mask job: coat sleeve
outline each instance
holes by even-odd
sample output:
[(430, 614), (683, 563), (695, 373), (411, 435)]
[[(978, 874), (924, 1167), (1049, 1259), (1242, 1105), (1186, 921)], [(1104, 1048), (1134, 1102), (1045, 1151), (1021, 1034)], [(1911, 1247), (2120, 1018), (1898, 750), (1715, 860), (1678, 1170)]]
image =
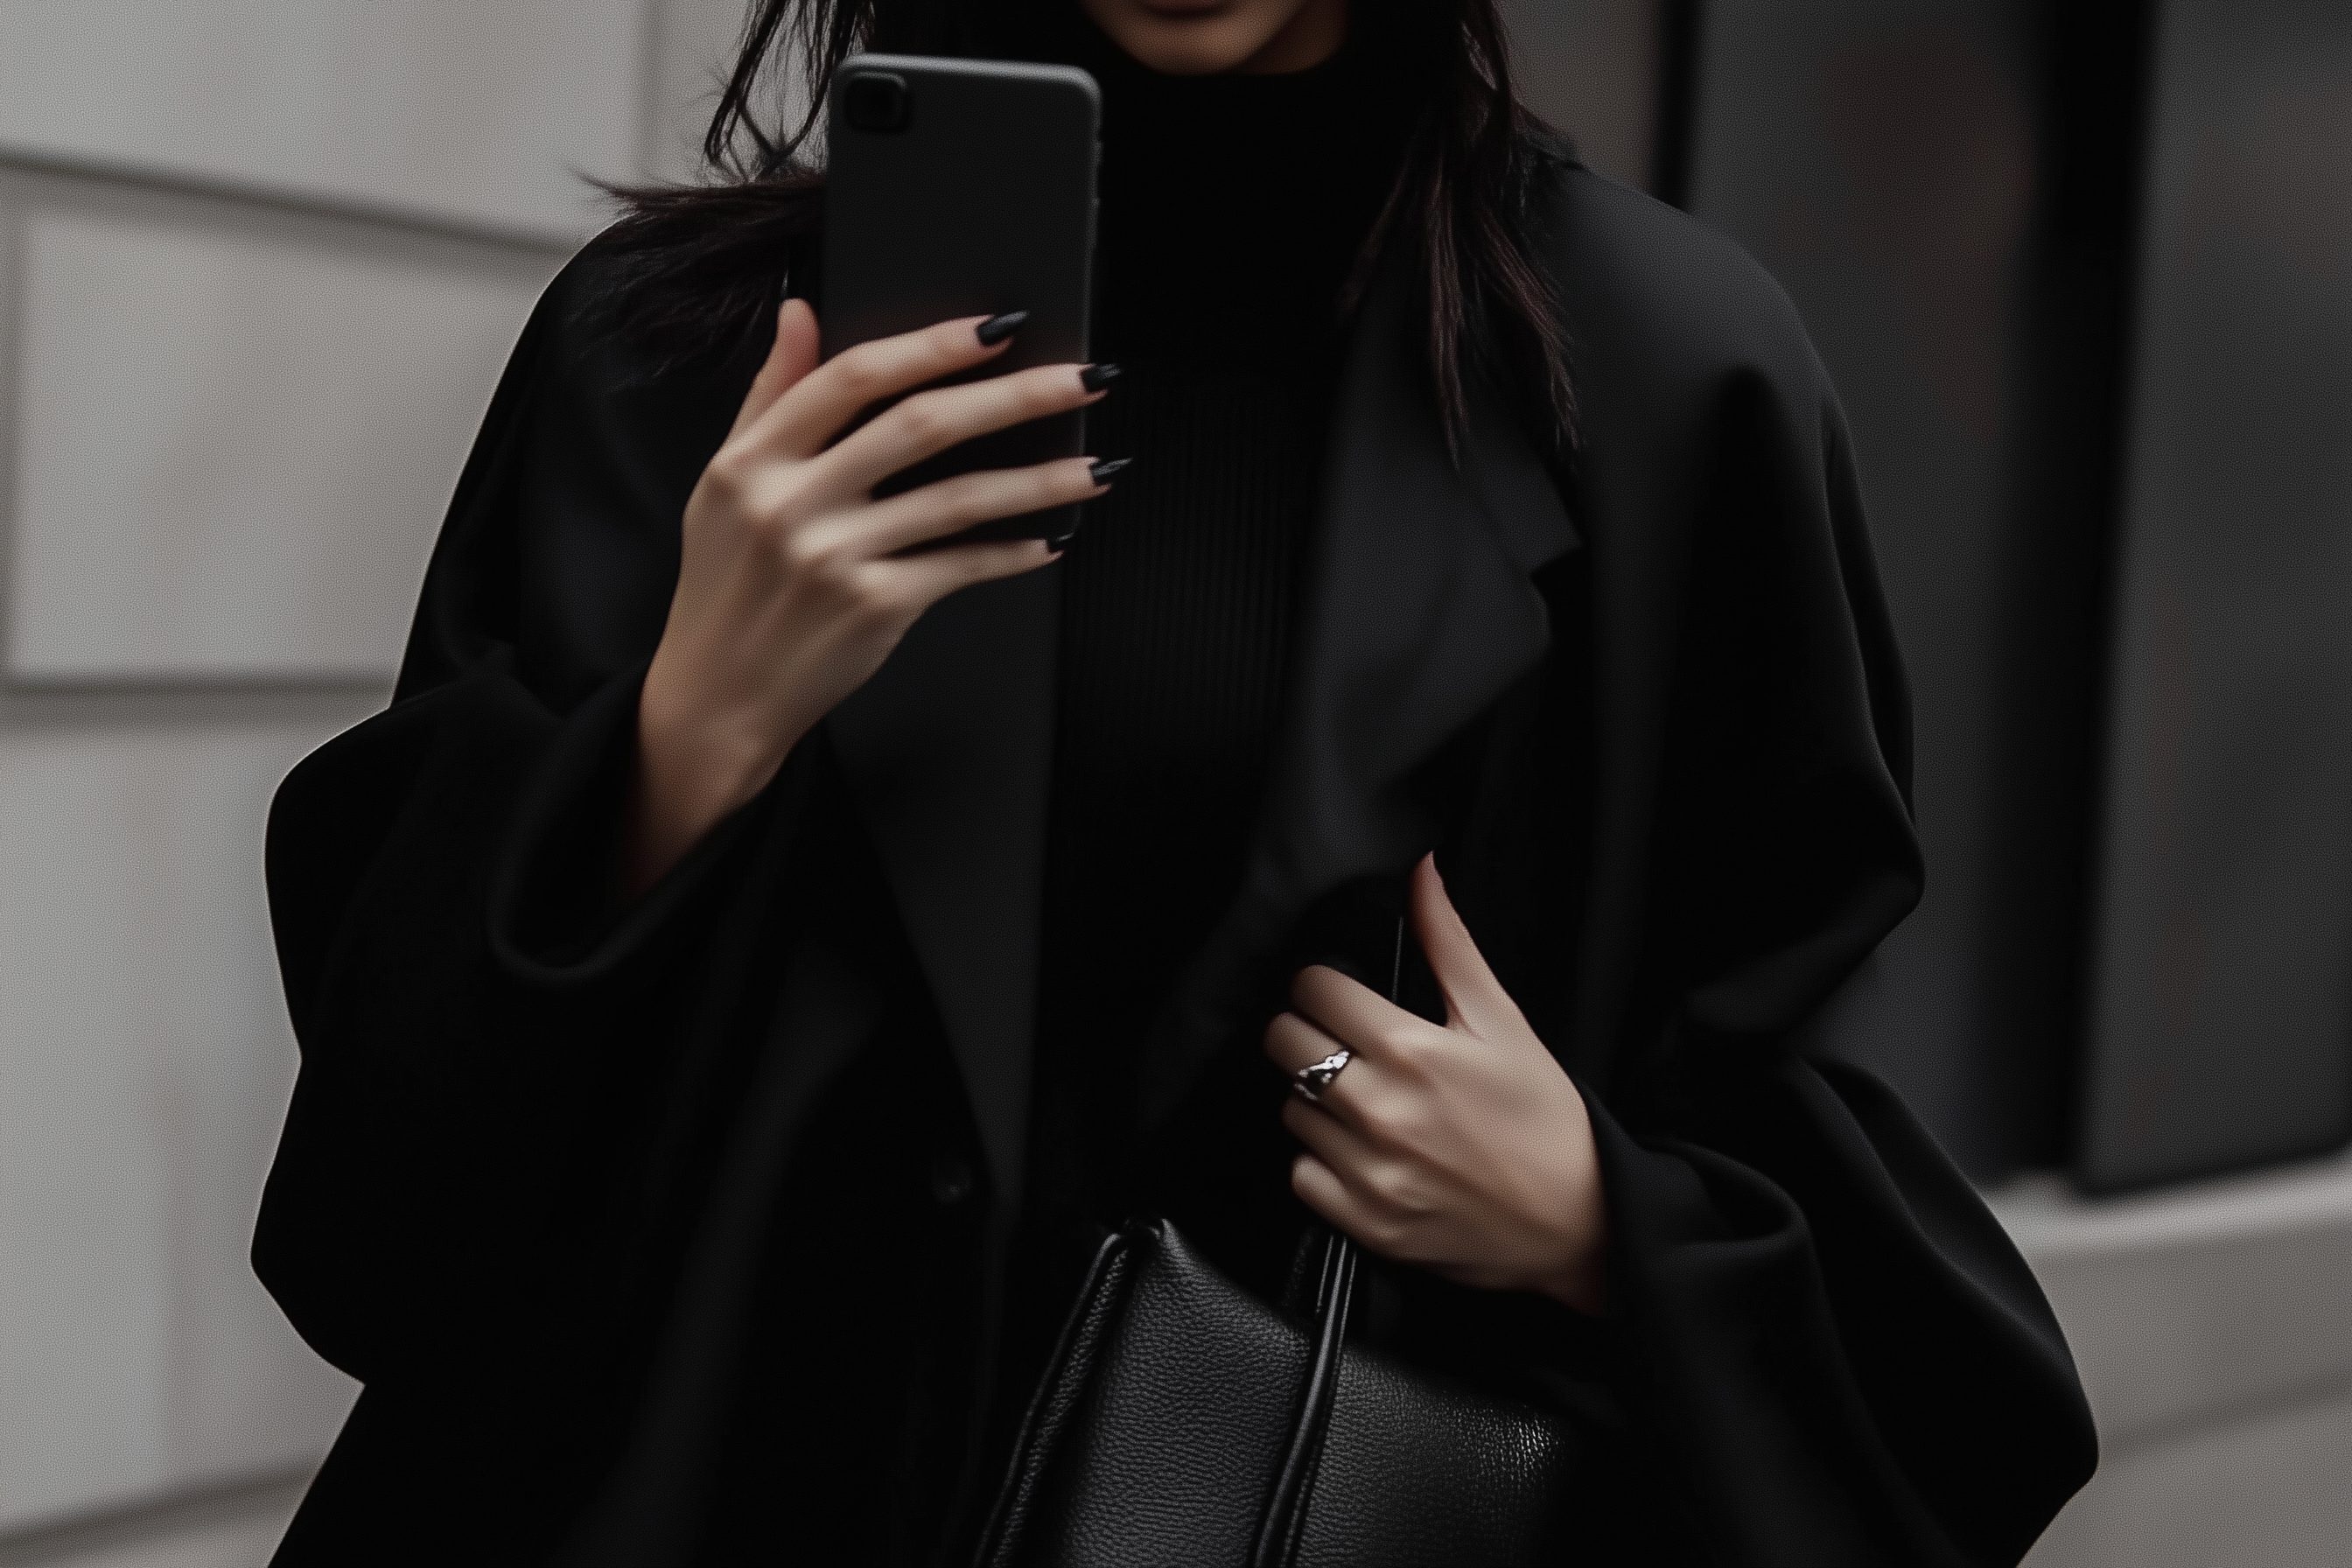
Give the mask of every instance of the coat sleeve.
[(1562, 286), (1578, 327), (1586, 422), (1579, 493), (1592, 552), (1593, 870), (1570, 1061), (1591, 1104), (1612, 1226), (1612, 1300), (1630, 1397), (1667, 1500), (1700, 1562), (1756, 1564), (2014, 1564), (2095, 1465), (2095, 1432), (2063, 1335), (2028, 1268), (1970, 1186), (1894, 1094), (1859, 1068), (1807, 1058), (1797, 1045), (1807, 1020), (1916, 903), (1922, 877), (1909, 805), (1909, 712), (1842, 413), (1789, 302), (1750, 260), (1665, 208), (1580, 174), (1571, 190)]
[[(611, 894), (639, 686), (667, 605), (684, 499), (749, 380), (749, 364), (706, 365), (662, 386), (639, 385), (613, 344), (582, 325), (577, 302), (593, 248), (552, 284), (520, 337), (462, 475), (429, 567), (393, 705), (306, 758), (280, 786), (268, 820), (267, 878), (281, 974), (302, 1063), (253, 1243), (255, 1268), (314, 1349), (367, 1382), (497, 1354), (504, 1323), (520, 1321), (534, 1292), (563, 1288), (549, 1261), (590, 1223), (642, 1126), (677, 995), (714, 962), (699, 935), (730, 895), (751, 827), (792, 786), (786, 780), (716, 831), (647, 897), (619, 911)], [(607, 1158), (575, 1157), (601, 1141)]]

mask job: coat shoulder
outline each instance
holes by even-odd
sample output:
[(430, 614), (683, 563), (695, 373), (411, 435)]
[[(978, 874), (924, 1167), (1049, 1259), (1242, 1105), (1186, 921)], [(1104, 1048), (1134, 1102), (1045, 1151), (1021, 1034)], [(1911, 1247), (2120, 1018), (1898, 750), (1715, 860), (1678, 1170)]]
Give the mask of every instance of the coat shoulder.
[[(717, 269), (701, 286), (719, 289), (735, 309), (681, 312), (679, 301), (692, 292), (679, 258), (629, 235), (624, 224), (615, 223), (588, 239), (546, 283), (531, 314), (541, 336), (534, 348), (561, 376), (588, 378), (613, 390), (735, 377), (741, 370), (748, 342), (763, 357), (783, 274), (771, 266), (750, 277)], [(680, 249), (695, 242), (681, 237), (669, 244)]]
[(1826, 390), (1826, 379), (1799, 312), (1780, 283), (1743, 247), (1688, 214), (1577, 163), (1565, 163), (1551, 180), (1540, 233), (1561, 299), (1580, 380), (1622, 378), (1653, 393), (1717, 384), (1726, 376), (1761, 372), (1788, 387)]
[(589, 238), (548, 281), (535, 306), (532, 318), (542, 332), (539, 350), (560, 374), (579, 375), (589, 360), (603, 376), (623, 384), (651, 378), (660, 367), (637, 339), (624, 328), (641, 289), (633, 258), (616, 240), (616, 225)]

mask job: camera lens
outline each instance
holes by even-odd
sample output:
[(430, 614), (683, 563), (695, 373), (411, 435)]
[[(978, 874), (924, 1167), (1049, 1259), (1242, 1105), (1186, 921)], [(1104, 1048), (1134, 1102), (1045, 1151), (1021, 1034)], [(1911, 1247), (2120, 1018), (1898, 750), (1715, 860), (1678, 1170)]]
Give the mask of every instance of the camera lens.
[(896, 132), (903, 130), (908, 122), (910, 97), (905, 79), (885, 72), (867, 72), (856, 75), (846, 84), (845, 110), (847, 121), (856, 130), (875, 132)]

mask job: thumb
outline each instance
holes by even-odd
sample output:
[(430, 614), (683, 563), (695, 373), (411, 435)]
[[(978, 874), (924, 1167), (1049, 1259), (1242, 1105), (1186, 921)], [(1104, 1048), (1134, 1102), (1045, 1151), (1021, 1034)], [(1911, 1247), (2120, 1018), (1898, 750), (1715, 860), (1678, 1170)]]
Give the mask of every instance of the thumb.
[(819, 348), (818, 322), (813, 310), (804, 300), (787, 299), (779, 310), (775, 337), (770, 354), (754, 379), (730, 430), (730, 437), (748, 426), (816, 366)]
[(1448, 897), (1433, 852), (1419, 862), (1412, 875), (1410, 903), (1413, 931), (1446, 1002), (1449, 1026), (1459, 1024), (1482, 1038), (1496, 1037), (1495, 1031), (1518, 1016), (1517, 1009), (1493, 973)]

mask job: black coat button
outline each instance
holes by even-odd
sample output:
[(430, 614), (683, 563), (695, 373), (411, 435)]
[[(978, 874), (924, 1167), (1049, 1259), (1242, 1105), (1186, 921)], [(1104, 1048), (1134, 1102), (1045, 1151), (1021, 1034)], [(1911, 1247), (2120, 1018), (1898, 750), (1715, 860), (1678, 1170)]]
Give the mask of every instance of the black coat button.
[(963, 1160), (952, 1157), (941, 1157), (933, 1163), (930, 1173), (930, 1188), (935, 1200), (943, 1205), (953, 1205), (961, 1203), (970, 1196), (975, 1184), (971, 1167)]

